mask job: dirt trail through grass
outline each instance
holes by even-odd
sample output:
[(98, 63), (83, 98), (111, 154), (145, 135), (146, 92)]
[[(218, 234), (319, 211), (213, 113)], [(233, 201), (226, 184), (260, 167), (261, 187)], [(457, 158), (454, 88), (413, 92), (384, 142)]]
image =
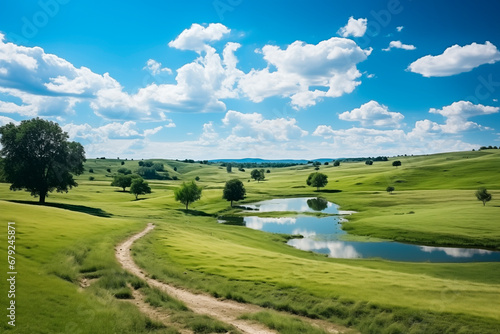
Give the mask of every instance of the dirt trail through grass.
[[(140, 268), (136, 265), (132, 258), (130, 250), (133, 243), (137, 240), (145, 235), (156, 227), (152, 224), (148, 224), (145, 230), (139, 233), (134, 235), (116, 247), (116, 257), (123, 268), (147, 282), (150, 286), (158, 288), (181, 301), (195, 313), (204, 314), (234, 326), (243, 333), (256, 334), (277, 333), (262, 325), (254, 322), (238, 319), (241, 315), (266, 311), (266, 309), (255, 305), (239, 303), (234, 301), (217, 299), (208, 295), (200, 294), (196, 294), (164, 283), (151, 278)], [(298, 317), (299, 318), (321, 328), (330, 333), (343, 333), (345, 329), (325, 321), (319, 321), (306, 318)], [(135, 294), (136, 298), (142, 294)]]

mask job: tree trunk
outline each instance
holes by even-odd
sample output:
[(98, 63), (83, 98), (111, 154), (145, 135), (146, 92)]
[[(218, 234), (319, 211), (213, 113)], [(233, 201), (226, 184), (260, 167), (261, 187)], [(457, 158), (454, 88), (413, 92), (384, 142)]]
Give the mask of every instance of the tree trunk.
[(188, 209), (188, 204), (190, 203), (186, 202), (186, 212)]
[(138, 198), (138, 194), (135, 194), (136, 201)]
[(40, 194), (39, 201), (40, 204), (45, 204), (46, 193), (45, 192), (41, 192)]

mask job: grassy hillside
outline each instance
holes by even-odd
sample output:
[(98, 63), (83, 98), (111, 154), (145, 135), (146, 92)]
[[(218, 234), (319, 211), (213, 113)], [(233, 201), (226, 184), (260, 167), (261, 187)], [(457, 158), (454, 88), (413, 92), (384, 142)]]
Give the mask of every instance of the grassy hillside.
[[(320, 196), (341, 205), (341, 209), (357, 211), (343, 227), (351, 233), (401, 241), (444, 246), (461, 246), (500, 249), (500, 228), (497, 217), (500, 213), (500, 153), (497, 149), (477, 152), (462, 152), (413, 157), (400, 157), (368, 166), (363, 163), (342, 163), (339, 167), (321, 166), (320, 171), (328, 175), (329, 184), (319, 192), (305, 184), (306, 177), (314, 170), (312, 165), (270, 169), (264, 182), (249, 181), (251, 170), (228, 172), (221, 166), (153, 159), (163, 163), (170, 176), (177, 176), (179, 180), (149, 181), (154, 193), (138, 198), (110, 185), (114, 173), (121, 167), (137, 170), (138, 161), (89, 159), (86, 164), (86, 173), (76, 178), (80, 186), (65, 194), (50, 194), (46, 208), (26, 203), (34, 200), (25, 192), (10, 192), (7, 184), (0, 184), (1, 239), (6, 240), (6, 221), (15, 221), (18, 235), (19, 307), (19, 328), (13, 330), (2, 323), (3, 329), (21, 333), (70, 332), (65, 326), (79, 326), (83, 333), (134, 332), (176, 332), (171, 328), (163, 328), (143, 316), (131, 305), (115, 298), (125, 281), (133, 282), (134, 278), (120, 271), (113, 254), (113, 245), (151, 221), (159, 227), (134, 246), (135, 258), (145, 270), (165, 281), (225, 297), (330, 320), (352, 326), (365, 333), (495, 333), (500, 326), (497, 296), (500, 292), (500, 263), (443, 264), (394, 262), (379, 260), (353, 260), (333, 259), (288, 247), (283, 237), (240, 227), (217, 224), (217, 215), (239, 214), (221, 196), (225, 180), (241, 178), (247, 190), (247, 202), (279, 197)], [(188, 212), (173, 198), (173, 189), (199, 176), (203, 192), (201, 200), (192, 204)], [(484, 207), (474, 196), (474, 190), (483, 185), (493, 194), (493, 200)], [(84, 291), (78, 286), (84, 277), (99, 277), (98, 281)], [(392, 167), (393, 160), (401, 160), (402, 167)], [(387, 186), (396, 187), (393, 194), (386, 193)], [(113, 281), (118, 278), (120, 285), (99, 283)], [(7, 296), (1, 295), (0, 305), (5, 305)], [(3, 241), (0, 245), (0, 254), (6, 253)], [(74, 314), (70, 323), (66, 320), (69, 314)], [(0, 289), (6, 290), (2, 281)]]

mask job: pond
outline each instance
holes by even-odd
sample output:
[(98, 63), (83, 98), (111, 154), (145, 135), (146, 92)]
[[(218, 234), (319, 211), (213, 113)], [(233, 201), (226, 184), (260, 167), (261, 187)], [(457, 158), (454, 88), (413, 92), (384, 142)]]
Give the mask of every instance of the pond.
[(341, 223), (346, 220), (342, 215), (349, 212), (340, 211), (338, 206), (321, 198), (290, 198), (288, 199), (274, 199), (246, 205), (247, 209), (262, 212), (318, 212), (336, 215), (321, 217), (297, 214), (297, 216), (272, 218), (251, 216), (226, 218), (219, 221), (222, 223), (239, 225), (258, 230), (274, 233), (280, 233), (294, 235), (302, 235), (303, 238), (292, 239), (288, 241), (289, 245), (302, 250), (326, 254), (330, 257), (337, 258), (380, 258), (397, 261), (420, 262), (496, 262), (500, 261), (500, 252), (479, 249), (421, 246), (388, 241), (378, 242), (343, 241), (347, 234), (342, 228)]

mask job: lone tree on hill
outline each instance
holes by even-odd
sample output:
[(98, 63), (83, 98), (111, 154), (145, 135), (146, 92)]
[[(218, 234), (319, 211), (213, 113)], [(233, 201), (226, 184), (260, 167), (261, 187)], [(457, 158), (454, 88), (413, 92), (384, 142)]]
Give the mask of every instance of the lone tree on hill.
[(3, 164), (6, 181), (11, 183), (10, 190), (17, 190), (26, 189), (33, 196), (39, 196), (39, 203), (44, 203), (48, 193), (54, 190), (58, 192), (65, 192), (78, 185), (73, 178), (73, 175), (80, 175), (84, 172), (83, 164), (86, 160), (83, 146), (76, 142), (69, 142), (67, 133), (62, 131), (61, 127), (56, 123), (37, 118), (29, 120), (24, 120), (18, 125), (10, 123), (0, 127), (1, 143), (2, 147), (0, 154), (4, 157)]
[(139, 195), (142, 195), (151, 193), (151, 189), (147, 181), (139, 177), (138, 177), (134, 179), (133, 178), (130, 188), (130, 193), (134, 194), (137, 201)]
[(386, 189), (387, 192), (391, 194), (392, 194), (392, 192), (396, 189), (392, 186), (388, 186)]
[(133, 179), (138, 178), (140, 178), (140, 176), (136, 174), (128, 175), (119, 174), (115, 175), (113, 180), (110, 186), (114, 186), (123, 188), (124, 193), (125, 192), (125, 188), (131, 186)]
[(395, 166), (397, 169), (397, 167), (402, 165), (401, 161), (397, 160), (398, 161), (393, 161), (392, 166)]
[(328, 178), (326, 174), (315, 172), (317, 173), (311, 173), (308, 177), (306, 181), (307, 185), (314, 187), (316, 187), (319, 192), (319, 188), (324, 187), (326, 186), (328, 182)]
[(479, 188), (476, 192), (475, 194), (478, 200), (482, 201), (483, 202), (483, 206), (485, 206), (486, 202), (490, 201), (492, 199), (492, 195), (489, 193), (488, 192), (486, 188)]
[(226, 167), (227, 173), (231, 173), (232, 171), (232, 167), (231, 163), (228, 163)]
[(263, 181), (265, 178), (265, 170), (263, 169), (257, 170), (259, 169), (255, 169), (251, 171), (251, 178), (259, 182), (259, 181)]
[(245, 188), (243, 184), (240, 180), (236, 179), (232, 179), (232, 180), (227, 181), (223, 190), (223, 194), (222, 198), (227, 200), (231, 202), (231, 208), (233, 205), (233, 201), (237, 201), (241, 200), (245, 198), (246, 192)]
[(338, 160), (334, 161), (334, 165), (333, 163), (334, 167), (336, 167), (340, 166), (340, 162), (341, 161)]
[(193, 180), (192, 182), (187, 184), (183, 182), (180, 188), (176, 189), (174, 193), (175, 199), (175, 200), (185, 204), (186, 208), (187, 211), (188, 209), (188, 205), (200, 199), (201, 198), (202, 188), (197, 186), (195, 182)]

